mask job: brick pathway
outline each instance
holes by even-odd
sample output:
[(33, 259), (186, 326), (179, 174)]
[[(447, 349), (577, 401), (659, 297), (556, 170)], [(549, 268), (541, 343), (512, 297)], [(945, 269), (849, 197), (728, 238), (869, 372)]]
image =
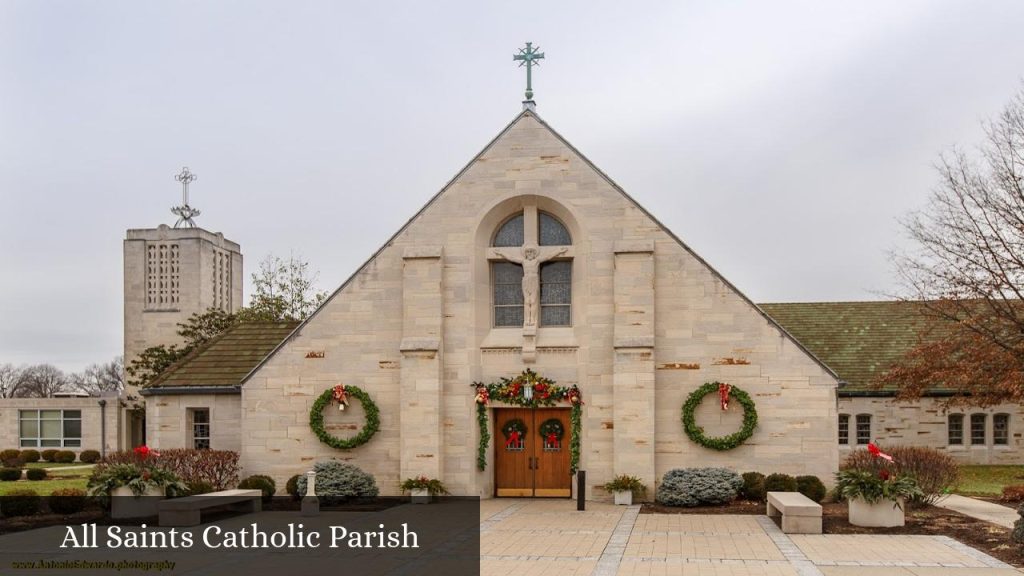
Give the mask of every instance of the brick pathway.
[(698, 515), (639, 515), (639, 507), (618, 507), (608, 504), (588, 503), (586, 512), (576, 512), (575, 503), (567, 500), (519, 500), (498, 499), (481, 502), (481, 574), (497, 576), (672, 576), (993, 576), (1018, 575), (1022, 573), (989, 556), (946, 537), (889, 535), (786, 535), (766, 516)]

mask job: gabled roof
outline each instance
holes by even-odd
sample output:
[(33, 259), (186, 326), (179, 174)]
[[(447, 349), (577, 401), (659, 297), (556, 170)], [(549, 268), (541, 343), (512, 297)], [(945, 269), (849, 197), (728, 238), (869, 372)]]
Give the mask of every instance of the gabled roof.
[(641, 205), (566, 139), (538, 115), (534, 109), (524, 108), (446, 184), (347, 279), (308, 317), (300, 324), (242, 379), (242, 384), (268, 361), (293, 337), (297, 334), (306, 323), (310, 322), (368, 266), (410, 226), (440, 198), (496, 143), (524, 117), (531, 117), (580, 158), (582, 162), (607, 182), (610, 186), (651, 220), (730, 289), (783, 334), (788, 339), (806, 354), (825, 371), (832, 376), (838, 378), (837, 374), (811, 351), (804, 346), (768, 314), (763, 311), (749, 298)]
[(157, 395), (191, 391), (212, 393), (216, 390), (222, 393), (238, 391), (244, 377), (299, 324), (294, 321), (274, 323), (241, 323), (230, 328), (224, 333), (199, 347), (171, 366), (143, 388), (140, 393), (144, 395)]
[[(938, 321), (922, 315), (918, 303), (903, 301), (873, 301), (863, 302), (772, 303), (759, 305), (808, 349), (837, 372), (846, 383), (838, 392), (840, 396), (866, 395), (870, 396), (891, 395), (896, 391), (895, 387), (873, 388), (872, 383), (906, 352), (920, 343), (922, 338)], [(943, 394), (944, 390), (932, 389), (929, 394)]]

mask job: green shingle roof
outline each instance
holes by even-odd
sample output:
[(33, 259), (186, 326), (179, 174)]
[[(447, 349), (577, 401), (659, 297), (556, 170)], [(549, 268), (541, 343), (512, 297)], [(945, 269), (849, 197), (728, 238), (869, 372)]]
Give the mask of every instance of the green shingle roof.
[(869, 393), (883, 395), (892, 393), (894, 388), (875, 389), (871, 386), (873, 381), (906, 352), (920, 342), (920, 334), (929, 321), (921, 315), (917, 303), (900, 301), (863, 302), (772, 303), (759, 305), (763, 310), (824, 363), (833, 369), (846, 384), (839, 391), (840, 396)]
[(299, 322), (281, 322), (277, 323), (245, 323), (234, 326), (221, 335), (195, 350), (166, 370), (143, 389), (147, 392), (160, 394), (160, 389), (187, 387), (214, 387), (239, 386), (245, 376), (298, 326)]

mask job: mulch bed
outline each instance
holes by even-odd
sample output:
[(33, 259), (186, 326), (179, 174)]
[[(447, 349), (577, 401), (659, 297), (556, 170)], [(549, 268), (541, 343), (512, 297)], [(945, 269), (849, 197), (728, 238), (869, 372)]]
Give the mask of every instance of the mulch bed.
[[(1019, 568), (1024, 567), (1024, 547), (1012, 543), (1009, 538), (1010, 530), (996, 525), (935, 506), (918, 506), (908, 509), (905, 526), (894, 528), (869, 528), (854, 526), (848, 522), (848, 511), (846, 503), (823, 503), (823, 530), (825, 534), (894, 534), (947, 536)], [(650, 514), (766, 514), (765, 503), (737, 500), (730, 504), (721, 506), (705, 506), (689, 508), (669, 507), (654, 503), (644, 504), (640, 513)]]

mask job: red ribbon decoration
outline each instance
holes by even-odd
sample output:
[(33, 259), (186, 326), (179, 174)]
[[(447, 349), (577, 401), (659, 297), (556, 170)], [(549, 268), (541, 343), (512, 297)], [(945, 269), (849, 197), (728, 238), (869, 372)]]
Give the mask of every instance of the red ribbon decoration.
[(558, 437), (556, 433), (552, 432), (547, 435), (547, 444), (550, 446), (558, 446)]
[(729, 397), (731, 390), (732, 386), (728, 384), (720, 383), (718, 389), (721, 408), (723, 411), (728, 409)]
[(518, 445), (520, 440), (520, 432), (517, 430), (511, 430), (509, 437), (506, 442), (506, 448), (513, 446)]
[(869, 452), (873, 456), (877, 458), (882, 458), (890, 462), (893, 462), (893, 458), (889, 455), (883, 452), (873, 443), (869, 443), (867, 447)]

